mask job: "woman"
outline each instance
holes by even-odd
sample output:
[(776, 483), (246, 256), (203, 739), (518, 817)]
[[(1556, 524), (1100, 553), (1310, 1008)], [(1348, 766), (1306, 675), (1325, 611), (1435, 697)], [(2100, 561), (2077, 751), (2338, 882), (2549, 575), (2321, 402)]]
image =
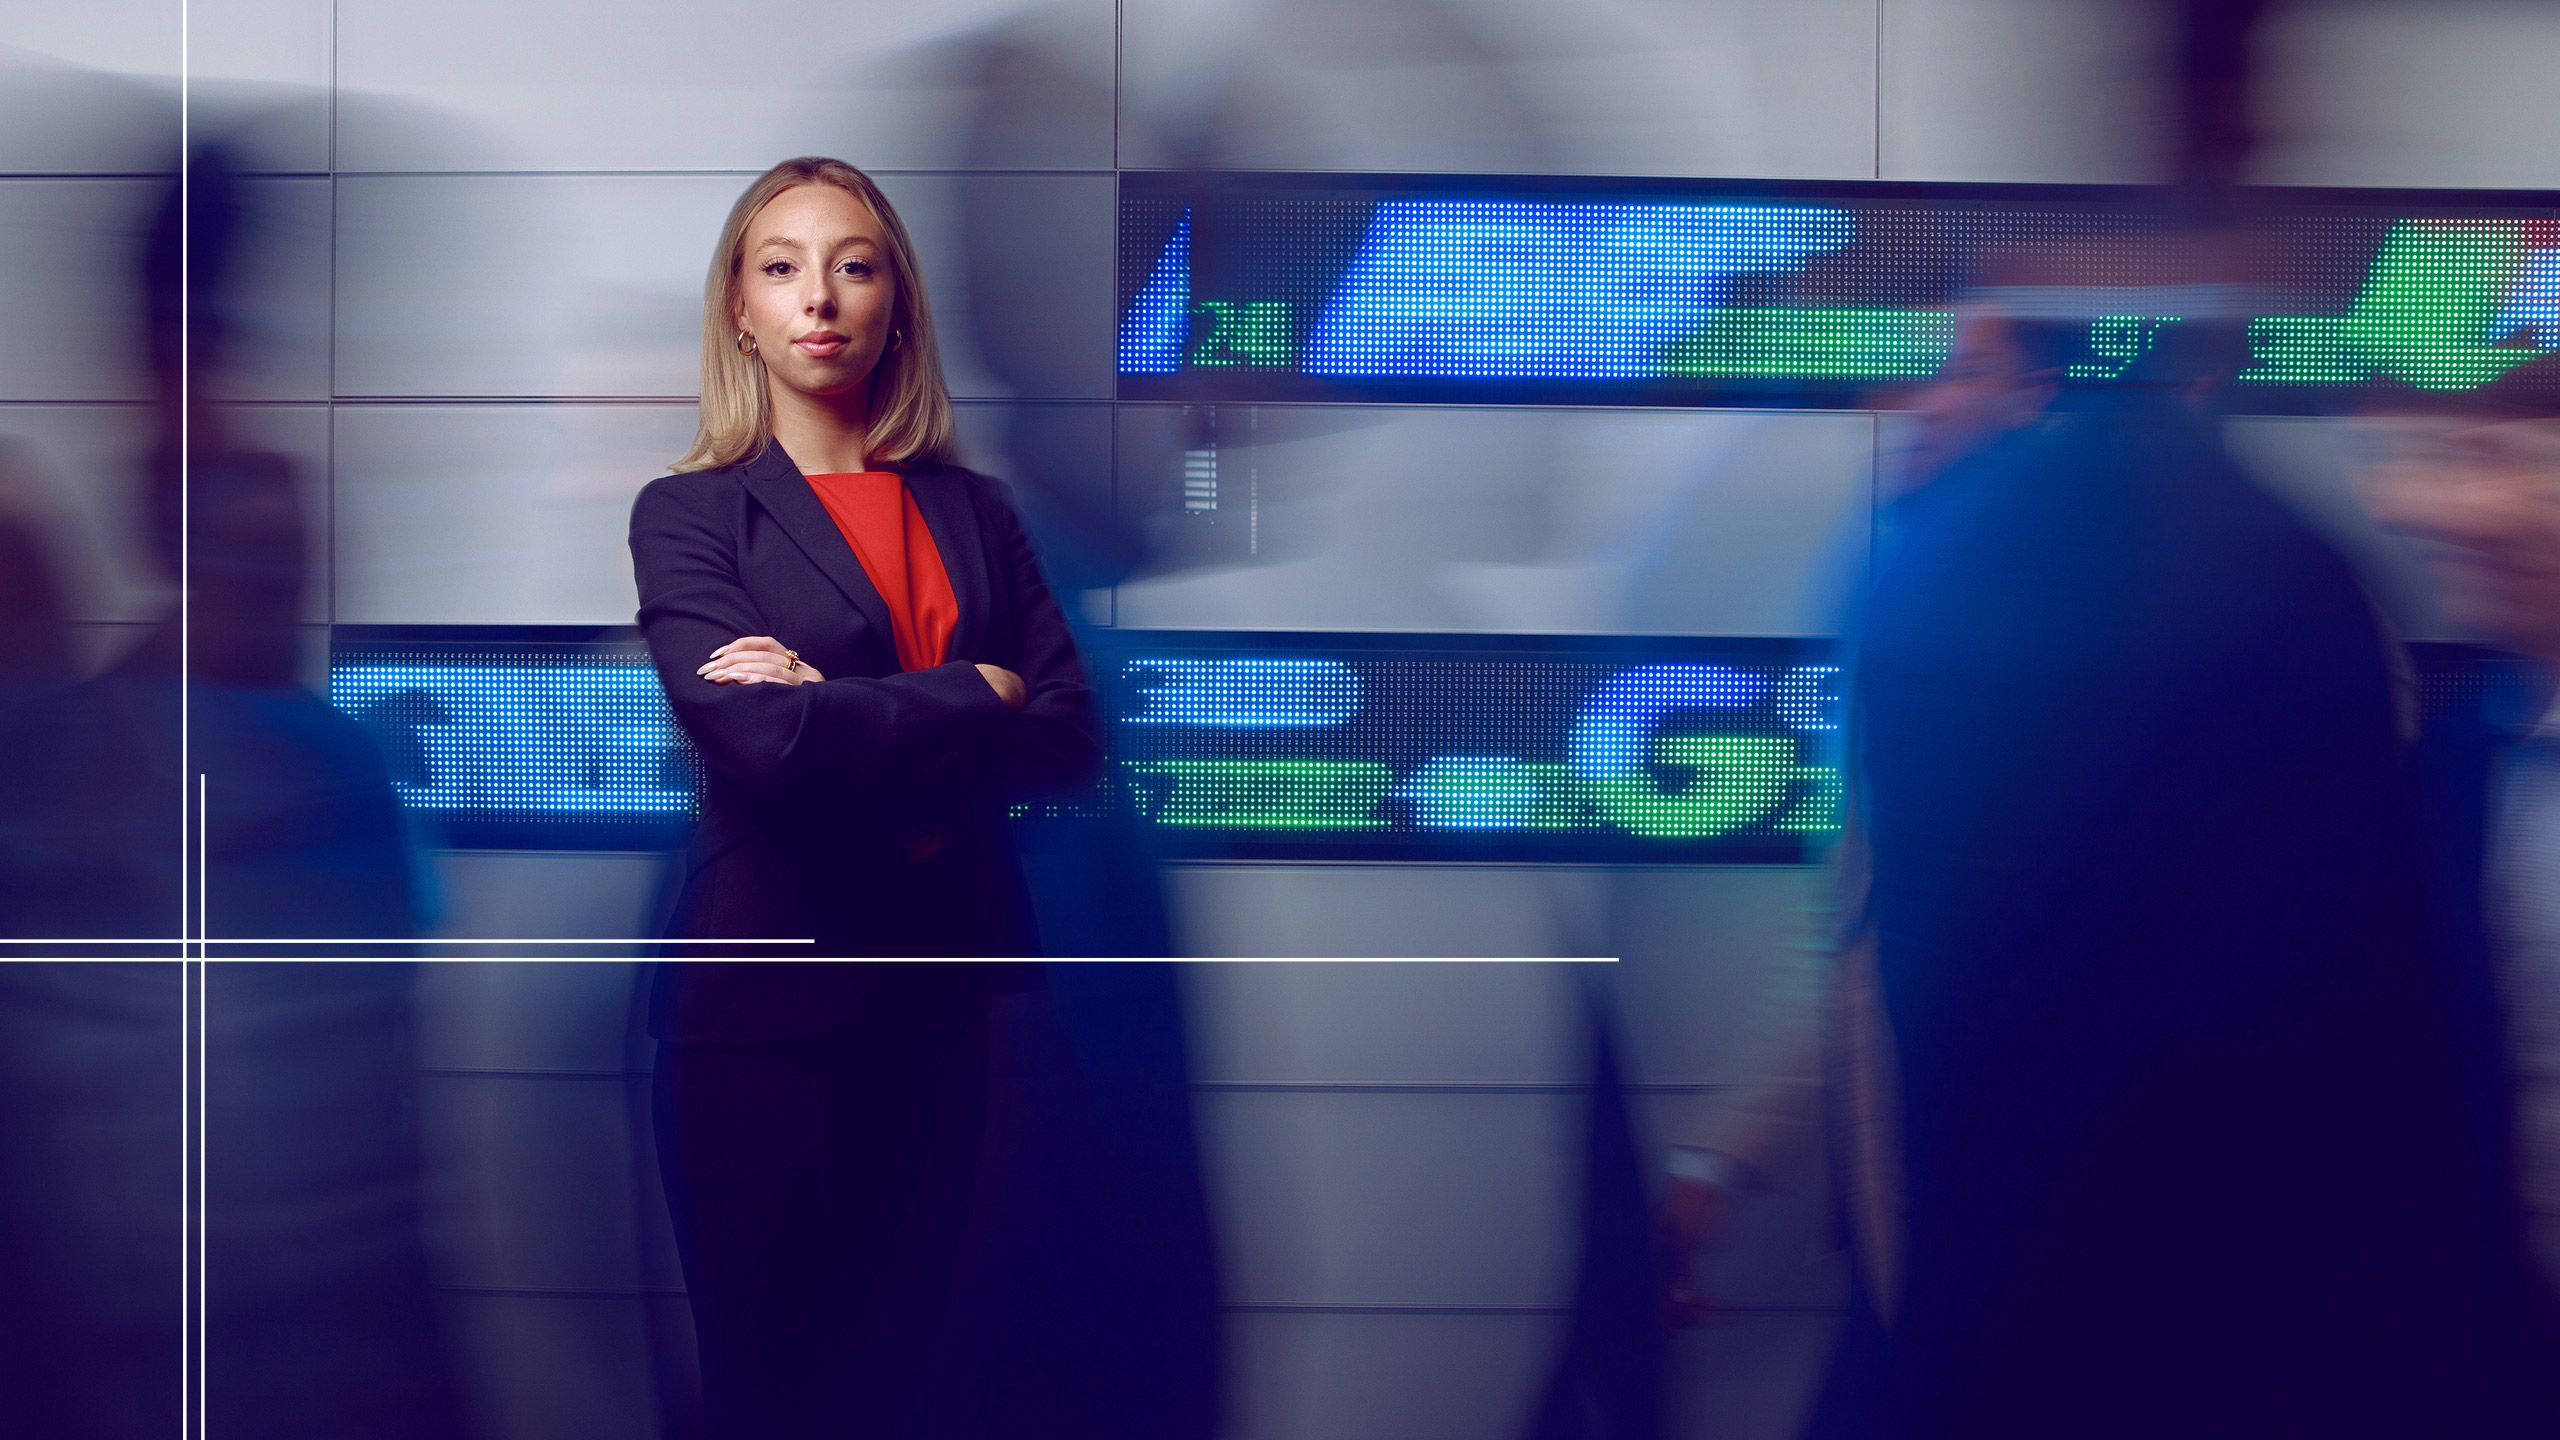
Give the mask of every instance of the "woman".
[[(1022, 956), (1032, 947), (1024, 889), (1005, 835), (1005, 806), (1031, 787), (1090, 779), (1099, 763), (1098, 725), (1069, 632), (1001, 486), (951, 463), (952, 423), (922, 277), (904, 227), (871, 179), (840, 161), (803, 157), (780, 164), (747, 187), (724, 224), (706, 284), (700, 433), (690, 451), (637, 497), (630, 532), (644, 634), (669, 701), (708, 769), (671, 933), (693, 939), (816, 942), (759, 952), (804, 957)], [(917, 1435), (980, 1149), (989, 966), (721, 961), (663, 965), (653, 999), (659, 1156), (695, 1316), (710, 1436)]]

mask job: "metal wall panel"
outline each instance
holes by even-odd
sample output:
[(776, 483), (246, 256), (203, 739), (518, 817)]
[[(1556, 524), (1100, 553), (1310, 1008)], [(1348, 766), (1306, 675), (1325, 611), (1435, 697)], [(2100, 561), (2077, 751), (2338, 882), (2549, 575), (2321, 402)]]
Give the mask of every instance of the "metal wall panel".
[[(338, 19), (338, 165), (349, 170), (757, 170), (791, 154), (836, 154), (864, 168), (1101, 169), (1112, 164), (1110, 99), (1114, 6), (1106, 0), (965, 0), (926, 6), (865, 3), (819, 16), (767, 0), (717, 10), (682, 0), (610, 3), (605, 0), (469, 0), (419, 7), (374, 1), (344, 5)], [(1046, 124), (1004, 124), (1016, 84), (1036, 83)]]
[(0, 48), (0, 175), (83, 175), (175, 171), (180, 128), (178, 89), (182, 6), (179, 0), (103, 0), (100, 4), (75, 6), (15, 5), (6, 19), (5, 48)]
[[(336, 620), (356, 624), (630, 625), (637, 607), (627, 539), (631, 502), (645, 482), (664, 473), (692, 440), (696, 407), (684, 404), (339, 405), (336, 409)], [(1108, 416), (1102, 407), (960, 405), (962, 454), (1002, 476), (1010, 452), (1038, 448), (1038, 479), (1065, 486), (1107, 473)]]
[(0, 405), (0, 455), (17, 508), (47, 535), (68, 618), (79, 622), (155, 620), (177, 603), (175, 582), (155, 557), (146, 534), (146, 464), (158, 421), (152, 411), (137, 405)]
[[(1121, 588), (1118, 622), (1132, 627), (1812, 636), (1837, 630), (1836, 601), (1862, 565), (1874, 440), (1866, 414), (1271, 406), (1216, 411), (1214, 433), (1179, 408), (1123, 408), (1119, 463), (1121, 502), (1151, 523), (1158, 570)], [(1214, 508), (1188, 504), (1183, 477), (1214, 452)]]
[(1532, 1408), (1564, 1337), (1563, 1317), (1548, 1314), (1455, 1316), (1426, 1314), (1266, 1313), (1234, 1316), (1228, 1321), (1232, 1403), (1229, 1435), (1235, 1440), (1476, 1440), (1525, 1433)]
[[(753, 175), (352, 176), (338, 181), (336, 391), (347, 396), (688, 396), (698, 393), (704, 272), (727, 211)], [(881, 182), (919, 249), (954, 395), (1109, 399), (1113, 360), (1114, 185), (1106, 176), (885, 176)]]
[(1368, 4), (1358, 0), (1126, 0), (1122, 7), (1121, 164), (1133, 167), (1590, 174), (1867, 177), (1873, 167), (1875, 18), (1870, 0), (1803, 0), (1783, 6), (1716, 0), (1674, 6), (1615, 0), (1562, 7), (1521, 2)]
[(340, 623), (630, 624), (636, 605), (626, 538), (631, 499), (648, 479), (664, 473), (692, 437), (693, 406), (380, 405), (337, 407), (336, 618)]
[[(417, 990), (415, 1044), (418, 1064), (437, 1070), (605, 1072), (645, 1065), (652, 1051), (643, 1034), (649, 963), (583, 960), (517, 960), (422, 966)], [(445, 921), (438, 933), (454, 933), (458, 915), (479, 921), (503, 916), (508, 938), (542, 934), (540, 910), (586, 911), (600, 896), (645, 893), (666, 861), (660, 855), (541, 855), (441, 852), (433, 858)]]
[(148, 337), (141, 291), (143, 249), (155, 207), (169, 184), (131, 179), (0, 179), (0, 295), (0, 331), (14, 340), (0, 351), (0, 399), (19, 401), (141, 400), (150, 394), (146, 344), (173, 356), (175, 336)]
[(2159, 179), (2169, 160), (2171, 97), (2157, 68), (2165, 57), (2164, 7), (2153, 3), (2053, 4), (2046, 0), (1882, 0), (1878, 130), (1879, 177), (1906, 181), (2123, 182)]
[(334, 0), (190, 0), (186, 7), (191, 130), (199, 140), (219, 136), (234, 147), (242, 163), (265, 171), (324, 172), (330, 167), (332, 80), (337, 5)]
[(2534, 0), (2441, 0), (2421, 5), (2392, 0), (2335, 0), (2321, 5), (2274, 6), (2264, 36), (2267, 147), (2257, 173), (2275, 183), (2478, 188), (2560, 189), (2560, 163), (2545, 126), (2529, 119), (2514, 99), (2538, 92), (2560, 47), (2560, 10)]
[(1229, 1303), (1460, 1306), (1560, 1304), (1569, 1293), (1576, 1250), (1582, 1097), (1567, 1094), (1231, 1093), (1205, 1095), (1197, 1102)]

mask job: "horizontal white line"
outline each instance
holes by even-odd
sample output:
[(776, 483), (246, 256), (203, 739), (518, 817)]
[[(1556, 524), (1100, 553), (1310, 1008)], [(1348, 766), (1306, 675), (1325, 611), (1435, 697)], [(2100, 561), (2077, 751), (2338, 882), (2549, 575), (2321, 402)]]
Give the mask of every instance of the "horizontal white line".
[[(687, 959), (720, 963), (827, 964), (1037, 964), (1494, 964), (1513, 965), (1618, 964), (1618, 957), (1512, 956), (1508, 957), (1332, 956), (1296, 957), (1231, 956), (1169, 957), (966, 957), (695, 955)], [(508, 955), (418, 956), (378, 955), (318, 956), (205, 956), (191, 963), (221, 964), (368, 963), (466, 964), (471, 963), (667, 963), (667, 957), (636, 956)], [(17, 960), (46, 958), (40, 957), (0, 957), (0, 967)]]
[(815, 945), (812, 938), (752, 937), (720, 938), (665, 938), (643, 937), (609, 938), (484, 938), (466, 937), (401, 939), (379, 938), (262, 938), (238, 939), (211, 937), (197, 942), (214, 946), (269, 945), (319, 946), (353, 945), (374, 946), (518, 945), (525, 946), (580, 945), (614, 945), (621, 946), (674, 945), (724, 946), (731, 945)]
[(74, 938), (0, 938), (0, 948), (40, 946), (151, 946), (155, 945), (268, 946), (307, 946), (556, 945), (730, 945), (746, 944), (815, 945), (810, 938), (735, 938), (731, 939), (671, 938), (456, 938), (420, 939), (364, 938), (275, 938), (163, 937), (116, 939)]
[[(325, 172), (242, 172), (252, 179), (271, 174), (315, 177), (324, 173), (336, 178), (387, 179), (434, 178), (484, 179), (685, 178), (755, 179), (759, 172), (749, 169), (567, 167), (534, 169), (469, 169), (435, 168), (341, 169)], [(925, 167), (901, 169), (875, 169), (865, 172), (876, 178), (915, 177), (938, 178), (1057, 178), (1116, 179), (1121, 171), (1109, 168), (984, 168)], [(50, 172), (31, 172), (31, 178), (50, 178)]]

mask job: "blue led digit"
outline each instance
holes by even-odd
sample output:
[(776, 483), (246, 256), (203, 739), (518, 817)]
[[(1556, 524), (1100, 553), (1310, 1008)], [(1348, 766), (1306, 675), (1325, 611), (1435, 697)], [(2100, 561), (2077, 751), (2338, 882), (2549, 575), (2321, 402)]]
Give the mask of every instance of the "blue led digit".
[(2494, 345), (2521, 338), (2527, 344), (2546, 349), (2560, 348), (2560, 243), (2530, 247), (2517, 264), (2485, 339)]
[(1426, 828), (1465, 829), (1515, 829), (1530, 826), (1542, 794), (1537, 776), (1515, 757), (1442, 756), (1431, 759), (1400, 783), (1393, 794), (1408, 804), (1416, 824)]
[(1712, 665), (1660, 664), (1634, 667), (1611, 674), (1584, 699), (1569, 742), (1569, 758), (1578, 773), (1594, 780), (1638, 771), (1650, 761), (1657, 726), (1666, 717), (1680, 711), (1745, 709), (1757, 703), (1769, 683), (1764, 675)]
[(367, 724), (392, 753), (394, 778), (407, 805), (421, 810), (659, 815), (688, 813), (694, 800), (682, 774), (670, 776), (667, 756), (680, 738), (651, 669), (640, 665), (464, 663), (346, 663), (332, 668), (331, 703)]
[(1855, 221), (1842, 209), (1798, 205), (1578, 203), (1418, 200), (1379, 205), (1363, 243), (1309, 336), (1301, 368), (1309, 375), (1489, 379), (1619, 380), (1658, 378), (1669, 346), (1698, 330), (1725, 303), (1737, 275), (1795, 270), (1812, 254), (1839, 249), (1852, 239)]
[(1841, 698), (1834, 686), (1840, 671), (1836, 665), (1806, 665), (1789, 668), (1778, 680), (1774, 696), (1775, 708), (1780, 719), (1791, 728), (1804, 732), (1831, 731), (1838, 729), (1837, 713)]
[(1191, 308), (1190, 248), (1191, 223), (1187, 209), (1119, 324), (1118, 353), (1119, 373), (1131, 375), (1175, 374), (1181, 367)]

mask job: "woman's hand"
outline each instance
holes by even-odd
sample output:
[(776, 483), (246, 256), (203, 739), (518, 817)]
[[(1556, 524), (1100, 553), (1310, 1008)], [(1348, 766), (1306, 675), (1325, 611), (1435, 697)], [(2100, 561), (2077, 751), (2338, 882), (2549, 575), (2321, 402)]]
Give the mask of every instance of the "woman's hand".
[(824, 681), (824, 674), (771, 636), (745, 636), (718, 647), (705, 664), (697, 669), (697, 675), (717, 683), (779, 683), (788, 685)]
[(1009, 711), (1019, 711), (1028, 699), (1026, 684), (1018, 674), (1003, 667), (981, 662), (975, 666), (995, 691)]

